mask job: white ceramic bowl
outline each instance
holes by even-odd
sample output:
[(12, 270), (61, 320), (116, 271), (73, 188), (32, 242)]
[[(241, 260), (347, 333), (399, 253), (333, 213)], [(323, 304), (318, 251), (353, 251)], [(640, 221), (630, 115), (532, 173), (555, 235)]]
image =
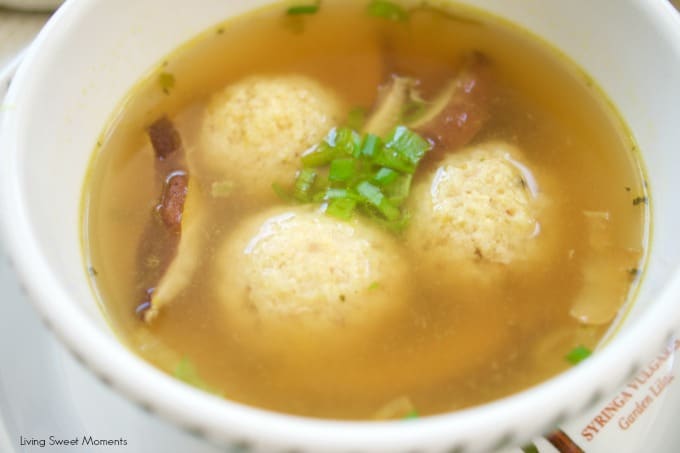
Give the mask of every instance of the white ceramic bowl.
[(57, 12), (29, 51), (11, 87), (3, 111), (0, 150), (0, 192), (4, 235), (13, 263), (26, 290), (45, 322), (80, 360), (106, 382), (142, 406), (208, 438), (250, 451), (351, 452), (404, 452), (481, 451), (508, 444), (519, 443), (556, 425), (616, 388), (674, 332), (680, 323), (680, 239), (680, 214), (675, 197), (680, 191), (680, 17), (664, 0), (571, 1), (557, 0), (469, 0), (465, 2), (504, 17), (539, 35), (572, 58), (604, 88), (633, 131), (644, 156), (653, 197), (654, 237), (648, 269), (635, 306), (616, 338), (589, 361), (539, 386), (490, 404), (445, 415), (424, 418), (407, 423), (349, 423), (314, 420), (271, 413), (222, 400), (179, 383), (151, 367), (119, 344), (104, 320), (89, 287), (83, 264), (79, 233), (81, 188), (92, 150), (110, 114), (135, 82), (163, 57), (192, 36), (228, 17), (265, 4), (270, 0), (117, 0), (72, 0)]

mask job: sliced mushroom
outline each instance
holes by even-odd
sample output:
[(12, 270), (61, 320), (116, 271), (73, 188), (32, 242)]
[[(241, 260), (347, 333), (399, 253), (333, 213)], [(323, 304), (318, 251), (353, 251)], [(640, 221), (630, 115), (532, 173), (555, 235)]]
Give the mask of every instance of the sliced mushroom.
[(401, 123), (403, 110), (409, 98), (410, 92), (413, 88), (415, 84), (413, 79), (406, 77), (401, 77), (395, 76), (381, 94), (373, 113), (369, 118), (364, 128), (364, 132), (373, 134), (380, 137), (384, 137)]
[(489, 110), (491, 87), (490, 64), (486, 57), (479, 53), (475, 53), (467, 57), (461, 70), (455, 78), (451, 80), (435, 99), (422, 117), (408, 126), (423, 136), (433, 141), (439, 148), (448, 152), (459, 148), (471, 142), (490, 117)]
[(188, 191), (181, 219), (181, 236), (176, 254), (160, 281), (151, 294), (150, 306), (143, 315), (146, 322), (150, 323), (157, 317), (161, 309), (178, 296), (180, 292), (189, 286), (199, 262), (199, 256), (198, 251), (202, 249), (205, 234), (204, 229), (202, 202), (202, 194), (200, 188), (194, 179), (189, 179)]
[(584, 214), (587, 227), (590, 252), (586, 257), (582, 273), (583, 280), (582, 285), (571, 307), (570, 314), (582, 324), (591, 325), (603, 325), (612, 321), (616, 316), (627, 298), (631, 282), (637, 273), (637, 267), (642, 255), (642, 250), (617, 246), (612, 243), (610, 232), (610, 222), (609, 213), (603, 212), (586, 211)]
[[(481, 53), (473, 53), (465, 58), (462, 68), (455, 77), (451, 79), (432, 101), (421, 100), (416, 88), (417, 84), (413, 78), (395, 76), (383, 91), (372, 114), (367, 123), (364, 131), (379, 136), (386, 136), (396, 125), (406, 125), (438, 146), (429, 154), (429, 159), (441, 157), (441, 153), (453, 151), (470, 143), (490, 118), (489, 108), (491, 97), (491, 86), (490, 63)], [(414, 119), (409, 118), (404, 113), (410, 102), (423, 106), (424, 111)]]

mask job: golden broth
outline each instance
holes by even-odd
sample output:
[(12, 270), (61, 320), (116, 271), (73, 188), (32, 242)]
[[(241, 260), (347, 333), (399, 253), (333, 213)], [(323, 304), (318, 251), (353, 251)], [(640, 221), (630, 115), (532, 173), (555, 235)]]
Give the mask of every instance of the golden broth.
[[(632, 201), (647, 194), (633, 144), (599, 92), (576, 68), (529, 35), (486, 16), (461, 9), (454, 17), (434, 11), (415, 11), (407, 24), (367, 17), (364, 2), (326, 1), (316, 15), (299, 18), (286, 17), (282, 6), (268, 8), (215, 27), (170, 56), (132, 92), (105, 133), (96, 154), (85, 194), (85, 251), (102, 305), (115, 331), (132, 350), (171, 375), (182, 360), (188, 358), (207, 388), (229, 399), (282, 412), (327, 418), (370, 419), (389, 402), (405, 396), (420, 414), (440, 413), (482, 403), (516, 392), (571, 367), (564, 355), (580, 344), (593, 350), (611, 325), (581, 325), (569, 312), (580, 286), (591, 246), (585, 211), (610, 213), (606, 239), (622, 249), (644, 250), (647, 203)], [(227, 327), (208, 278), (216, 245), (240, 219), (264, 208), (238, 200), (216, 198), (208, 208), (216, 220), (192, 284), (154, 322), (147, 326), (134, 312), (140, 301), (138, 251), (140, 238), (162, 191), (154, 175), (154, 157), (145, 128), (164, 113), (175, 120), (186, 148), (194, 146), (201, 115), (208, 95), (251, 74), (303, 73), (333, 89), (351, 106), (372, 107), (379, 85), (386, 81), (385, 59), (400, 71), (419, 78), (424, 88), (440, 86), (456, 68), (460, 56), (474, 49), (489, 56), (497, 84), (490, 121), (474, 141), (501, 140), (518, 145), (532, 164), (549, 171), (554, 182), (548, 195), (559, 213), (561, 229), (555, 256), (531, 269), (506, 271), (513, 276), (489, 291), (477, 291), (472, 282), (455, 294), (424, 281), (413, 281), (413, 297), (404, 313), (379, 327), (379, 333), (340, 348), (300, 331), (299, 338), (283, 339), (274, 353), (267, 353)], [(173, 74), (174, 84), (160, 85), (159, 73)], [(432, 278), (456, 277), (460, 271), (453, 267)], [(410, 255), (407, 262), (418, 263), (419, 257)]]

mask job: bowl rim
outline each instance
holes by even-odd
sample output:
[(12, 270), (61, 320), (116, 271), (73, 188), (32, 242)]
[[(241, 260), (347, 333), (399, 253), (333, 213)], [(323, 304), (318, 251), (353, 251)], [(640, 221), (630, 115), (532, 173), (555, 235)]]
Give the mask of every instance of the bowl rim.
[[(461, 447), (485, 445), (489, 448), (504, 442), (521, 442), (552, 427), (559, 421), (574, 415), (606, 396), (642, 366), (642, 361), (672, 337), (680, 322), (680, 312), (675, 303), (680, 297), (680, 267), (676, 268), (657, 301), (637, 321), (598, 352), (596, 360), (589, 360), (551, 379), (523, 391), (486, 404), (450, 413), (424, 417), (412, 421), (362, 422), (323, 420), (277, 413), (222, 399), (190, 387), (158, 370), (126, 348), (111, 335), (100, 331), (73, 301), (67, 290), (54, 276), (36, 241), (21, 191), (22, 156), (17, 137), (20, 123), (29, 119), (17, 109), (11, 112), (4, 112), (0, 129), (0, 204), (3, 208), (2, 225), (4, 244), (23, 289), (45, 323), (75, 357), (107, 384), (146, 410), (154, 412), (188, 430), (215, 441), (273, 449), (300, 448), (304, 451), (329, 451), (329, 441), (333, 451), (404, 451), (415, 448), (448, 447), (451, 443)], [(86, 14), (98, 0), (87, 2), (66, 2), (53, 16), (28, 50), (7, 95), (8, 102), (18, 105), (21, 98), (29, 95), (32, 85), (39, 82), (30, 69), (41, 61), (46, 41), (63, 40), (62, 31), (65, 24)], [(642, 12), (653, 17), (664, 33), (674, 34), (680, 57), (680, 30), (678, 16), (667, 18), (669, 3), (634, 0)], [(490, 425), (503, 434), (495, 438), (487, 437)], [(587, 392), (583, 390), (587, 383), (598, 383)], [(536, 414), (541, 414), (542, 422), (536, 422)]]

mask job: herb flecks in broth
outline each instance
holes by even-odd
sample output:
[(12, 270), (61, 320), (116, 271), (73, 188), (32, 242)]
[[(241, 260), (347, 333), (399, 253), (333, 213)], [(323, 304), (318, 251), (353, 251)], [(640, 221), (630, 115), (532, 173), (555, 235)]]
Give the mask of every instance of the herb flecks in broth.
[(409, 17), (408, 12), (401, 6), (397, 3), (383, 0), (372, 0), (367, 7), (367, 12), (370, 16), (395, 21), (406, 21)]
[(568, 362), (573, 365), (576, 365), (580, 363), (584, 360), (591, 356), (592, 351), (584, 346), (580, 345), (569, 352), (565, 357)]
[(220, 394), (203, 380), (192, 362), (187, 357), (183, 357), (176, 366), (173, 373), (174, 377), (187, 384), (210, 393)]
[(382, 407), (375, 413), (373, 418), (376, 420), (383, 420), (410, 419), (418, 418), (418, 413), (412, 401), (407, 396), (401, 396), (389, 402)]
[[(534, 385), (572, 366), (564, 357), (579, 344), (592, 352), (627, 304), (642, 272), (649, 195), (629, 135), (586, 76), (524, 32), (478, 12), (443, 5), (404, 7), (408, 20), (383, 20), (367, 13), (368, 1), (326, 0), (314, 14), (285, 14), (288, 7), (316, 4), (301, 0), (275, 6), (210, 28), (202, 38), (172, 55), (129, 96), (98, 147), (88, 194), (88, 265), (98, 270), (95, 282), (113, 326), (134, 351), (171, 375), (184, 362), (184, 377), (239, 402), (293, 414), (340, 419), (371, 419), (393, 400), (401, 403), (390, 419), (404, 419), (412, 409), (424, 416), (481, 404)], [(431, 147), (415, 166), (385, 165), (361, 157), (384, 147), (399, 127)], [(177, 167), (157, 155), (145, 128), (165, 115), (182, 140)], [(166, 187), (168, 176), (180, 169), (188, 178), (179, 232), (168, 227), (154, 207), (165, 204), (170, 225), (178, 224), (176, 187)], [(315, 155), (331, 130), (345, 138), (350, 153)], [(402, 235), (390, 234), (378, 225), (396, 214), (381, 201), (390, 198), (404, 222)], [(178, 80), (166, 96), (158, 83), (163, 72)], [(153, 322), (142, 322), (132, 309), (143, 299), (142, 317)]]
[(169, 95), (171, 90), (175, 87), (175, 79), (173, 74), (165, 72), (162, 72), (158, 77), (159, 84), (164, 93)]
[(289, 7), (286, 11), (286, 14), (291, 15), (306, 15), (315, 14), (318, 12), (321, 5), (321, 0), (316, 0), (318, 1), (308, 4), (302, 4)]

